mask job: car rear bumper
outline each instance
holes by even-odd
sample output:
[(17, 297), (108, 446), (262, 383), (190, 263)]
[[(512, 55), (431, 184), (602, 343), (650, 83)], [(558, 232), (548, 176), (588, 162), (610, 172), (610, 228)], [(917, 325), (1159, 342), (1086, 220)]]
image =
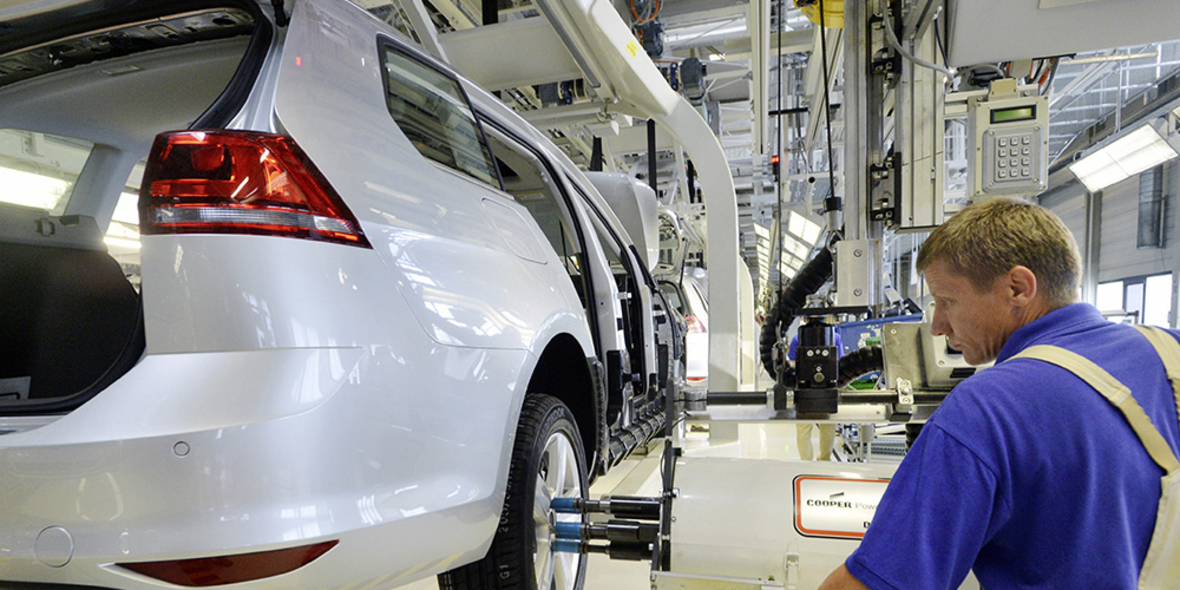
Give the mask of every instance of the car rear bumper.
[[(148, 356), (119, 382), (70, 414), (37, 428), (0, 436), (0, 589), (6, 581), (83, 584), (106, 588), (175, 587), (117, 567), (118, 563), (194, 558), (271, 550), (335, 539), (340, 544), (309, 565), (280, 577), (240, 585), (244, 587), (327, 588), (349, 583), (422, 577), (482, 556), (492, 536), (503, 499), (500, 464), (512, 401), (484, 399), (468, 402), (471, 411), (486, 412), (490, 423), (473, 426), (454, 390), (421, 388), (412, 371), (404, 371), (403, 387), (392, 391), (382, 385), (396, 381), (398, 364), (387, 351), (376, 348), (296, 349)], [(522, 356), (520, 351), (478, 351), (440, 348), (421, 352), (476, 366), (520, 366), (522, 359), (490, 359), (497, 356)]]

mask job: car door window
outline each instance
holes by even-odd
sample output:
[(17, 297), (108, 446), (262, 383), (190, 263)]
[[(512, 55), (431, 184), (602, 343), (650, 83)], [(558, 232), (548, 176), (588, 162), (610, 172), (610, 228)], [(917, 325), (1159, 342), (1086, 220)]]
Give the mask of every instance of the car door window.
[(495, 187), (500, 187), (491, 157), (466, 96), (458, 81), (445, 73), (402, 52), (390, 44), (384, 44), (381, 49), (387, 108), (404, 134), (423, 156)]

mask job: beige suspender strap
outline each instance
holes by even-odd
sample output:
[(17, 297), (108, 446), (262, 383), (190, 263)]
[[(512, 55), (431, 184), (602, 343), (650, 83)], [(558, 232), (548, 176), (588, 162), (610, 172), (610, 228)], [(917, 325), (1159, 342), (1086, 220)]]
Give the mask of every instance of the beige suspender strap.
[(1085, 381), (1121, 411), (1154, 461), (1169, 474), (1180, 469), (1180, 463), (1166, 441), (1152, 423), (1142, 408), (1131, 395), (1130, 390), (1104, 370), (1089, 360), (1073, 352), (1059, 347), (1044, 345), (1037, 345), (1025, 349), (1012, 358), (1033, 358), (1057, 365), (1073, 373)]
[(1152, 344), (1163, 362), (1172, 385), (1178, 411), (1178, 420), (1180, 420), (1180, 343), (1167, 332), (1157, 327), (1145, 326), (1135, 326)]

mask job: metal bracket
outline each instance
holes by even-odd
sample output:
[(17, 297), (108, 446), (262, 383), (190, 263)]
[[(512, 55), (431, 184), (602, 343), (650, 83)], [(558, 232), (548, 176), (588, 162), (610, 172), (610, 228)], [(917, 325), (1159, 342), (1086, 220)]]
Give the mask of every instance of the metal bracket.
[(784, 557), (784, 568), (786, 573), (785, 586), (787, 590), (794, 590), (797, 586), (800, 576), (800, 556), (797, 545), (792, 543)]
[(891, 420), (904, 418), (904, 420), (908, 420), (913, 411), (914, 397), (912, 383), (908, 380), (901, 378), (896, 378), (898, 396), (896, 404), (892, 410)]

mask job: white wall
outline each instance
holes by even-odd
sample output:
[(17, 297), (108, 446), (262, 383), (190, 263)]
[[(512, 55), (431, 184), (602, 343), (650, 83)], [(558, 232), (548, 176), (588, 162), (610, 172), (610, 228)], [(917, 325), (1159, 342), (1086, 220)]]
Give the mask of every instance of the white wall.
[[(1180, 282), (1180, 236), (1176, 235), (1177, 220), (1180, 210), (1176, 205), (1180, 195), (1180, 160), (1164, 165), (1165, 225), (1163, 248), (1137, 249), (1137, 235), (1139, 200), (1139, 180), (1137, 176), (1107, 188), (1094, 205), (1100, 209), (1099, 224), (1096, 233), (1098, 249), (1091, 261), (1097, 259), (1097, 275), (1093, 283), (1168, 272), (1173, 272), (1172, 311), (1168, 322), (1176, 326), (1177, 300), (1177, 287)], [(1059, 215), (1073, 232), (1086, 262), (1087, 244), (1091, 243), (1090, 228), (1086, 222), (1086, 192), (1084, 187), (1075, 180), (1053, 190), (1042, 200), (1042, 204)], [(1093, 302), (1093, 294), (1083, 289), (1083, 299)], [(1087, 274), (1093, 277), (1095, 269), (1087, 268)]]

